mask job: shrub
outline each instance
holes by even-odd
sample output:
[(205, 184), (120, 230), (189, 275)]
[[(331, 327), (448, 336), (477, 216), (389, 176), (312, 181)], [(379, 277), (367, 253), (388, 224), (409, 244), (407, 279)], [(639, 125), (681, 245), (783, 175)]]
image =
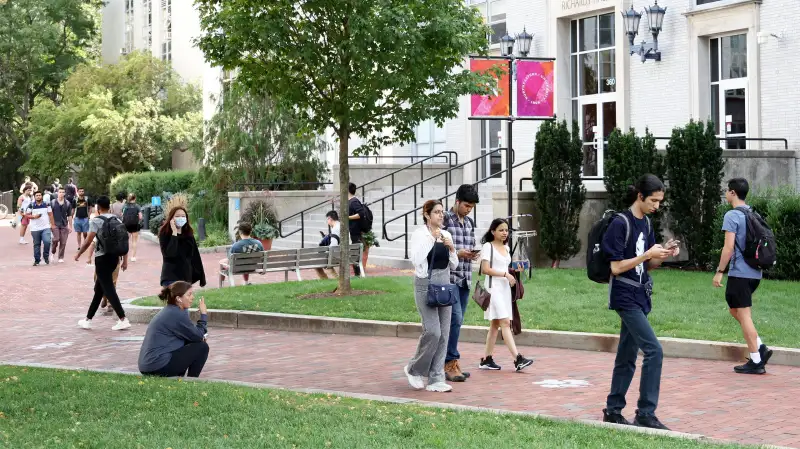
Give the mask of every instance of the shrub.
[(548, 257), (553, 260), (552, 266), (556, 269), (561, 261), (575, 256), (580, 250), (580, 241), (578, 237), (579, 218), (585, 198), (585, 190), (581, 178), (583, 156), (582, 151), (582, 143), (577, 123), (573, 122), (571, 134), (566, 122), (545, 121), (540, 127), (536, 137), (533, 170), (533, 181), (537, 194), (537, 201), (541, 217), (541, 245)]
[(218, 224), (213, 224), (209, 223), (206, 227), (206, 239), (197, 243), (202, 247), (211, 247), (226, 246), (232, 243), (228, 234), (227, 225), (224, 227)]
[[(604, 165), (604, 183), (608, 195), (610, 208), (619, 211), (627, 209), (630, 205), (625, 202), (629, 186), (633, 184), (643, 175), (649, 173), (658, 177), (663, 180), (665, 172), (664, 157), (658, 153), (653, 136), (646, 128), (644, 137), (638, 137), (633, 129), (624, 134), (618, 129), (614, 129), (608, 139), (608, 145)], [(650, 216), (657, 240), (660, 240), (662, 229), (661, 218), (665, 213), (663, 208)]]
[[(259, 200), (250, 203), (241, 215), (239, 222), (247, 222), (253, 225), (253, 236), (260, 239), (275, 239), (279, 238), (279, 232), (277, 228), (278, 219), (274, 206), (271, 201)], [(237, 229), (237, 239), (239, 238)]]
[(714, 242), (715, 236), (719, 231), (715, 226), (722, 193), (721, 185), (724, 162), (722, 158), (722, 149), (716, 139), (713, 123), (707, 123), (690, 121), (684, 128), (674, 128), (667, 149), (666, 159), (667, 177), (669, 183), (668, 200), (670, 211), (670, 227), (675, 234), (686, 245), (690, 264), (707, 270), (719, 261), (713, 261)]
[(157, 236), (160, 228), (165, 220), (165, 217), (163, 213), (159, 213), (159, 214), (151, 218), (148, 224), (149, 225), (149, 229), (152, 234)]
[(110, 184), (109, 191), (115, 194), (118, 192), (135, 193), (140, 204), (150, 202), (150, 198), (156, 196), (160, 197), (166, 192), (188, 192), (194, 181), (197, 176), (197, 172), (188, 170), (183, 171), (157, 171), (138, 173), (127, 173), (121, 174), (113, 178)]

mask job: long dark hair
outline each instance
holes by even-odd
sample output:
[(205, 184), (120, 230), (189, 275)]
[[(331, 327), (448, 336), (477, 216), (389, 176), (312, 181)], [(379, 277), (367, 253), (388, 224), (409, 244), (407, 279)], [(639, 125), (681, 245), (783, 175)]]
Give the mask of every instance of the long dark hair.
[[(481, 240), (483, 244), (494, 241), (494, 235), (491, 233), (494, 231), (502, 224), (506, 224), (508, 227), (508, 223), (505, 219), (499, 218), (495, 218), (492, 222), (488, 231), (484, 235)], [(503, 243), (504, 244), (508, 243), (508, 239), (510, 238), (510, 232), (509, 235)]]
[(629, 185), (626, 198), (626, 202), (629, 206), (634, 204), (641, 193), (643, 200), (657, 192), (665, 192), (665, 187), (662, 181), (654, 175), (650, 174), (646, 174), (639, 178), (634, 185)]
[(193, 230), (190, 224), (188, 212), (183, 206), (177, 206), (172, 208), (169, 212), (167, 217), (161, 227), (159, 231), (159, 235), (165, 236), (171, 234), (171, 227), (170, 223), (173, 218), (178, 210), (183, 210), (186, 215), (187, 221), (185, 225), (181, 229), (181, 234), (191, 237), (193, 236)]
[(173, 305), (177, 305), (177, 298), (183, 296), (192, 288), (192, 284), (184, 281), (176, 281), (170, 285), (162, 288), (161, 292), (158, 295), (160, 299), (168, 304)]

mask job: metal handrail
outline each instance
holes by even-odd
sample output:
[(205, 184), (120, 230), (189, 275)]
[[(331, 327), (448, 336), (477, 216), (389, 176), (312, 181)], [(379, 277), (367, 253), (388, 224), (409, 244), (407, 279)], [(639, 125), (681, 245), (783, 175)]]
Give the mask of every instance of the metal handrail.
[[(725, 141), (744, 141), (767, 142), (783, 142), (785, 150), (788, 150), (788, 139), (784, 138), (757, 138), (735, 137), (714, 137), (718, 142)], [(653, 139), (658, 140), (670, 140), (672, 137), (653, 137)]]
[[(408, 224), (408, 214), (415, 214), (424, 206), (419, 206), (403, 214), (397, 216), (389, 220), (384, 222), (382, 232), (383, 230), (383, 239), (389, 241), (395, 241), (405, 236), (405, 254), (404, 258), (408, 260)], [(394, 238), (390, 238), (387, 233), (387, 225), (390, 223), (400, 219), (400, 218), (404, 218), (405, 229), (404, 233)], [(473, 183), (472, 186), (478, 188), (479, 184), (495, 177), (496, 175), (509, 172), (507, 168), (489, 175)], [(533, 156), (512, 166), (511, 169), (513, 169), (533, 161)], [(458, 192), (453, 192), (439, 198), (439, 201), (444, 201), (445, 209), (447, 209), (447, 204), (446, 199), (456, 194)], [(473, 208), (474, 220), (477, 222), (477, 208)], [(512, 199), (508, 197), (508, 201), (512, 201)], [(414, 215), (416, 225), (416, 214), (415, 217)]]
[[(305, 233), (304, 226), (304, 215), (309, 212), (329, 203), (331, 204), (331, 210), (335, 209), (335, 201), (339, 194), (335, 194), (334, 196), (326, 200), (287, 217), (278, 222), (278, 230), (280, 238), (287, 238), (299, 232), (301, 233), (301, 248), (304, 248), (305, 241), (304, 237)], [(448, 157), (455, 155), (457, 165), (458, 161), (458, 156), (457, 152), (448, 150), (440, 152), (404, 167), (374, 180), (368, 182), (361, 186), (362, 192), (362, 199), (365, 195), (366, 187), (386, 178), (391, 176), (391, 181), (392, 189), (394, 189), (394, 175), (420, 164), (420, 173), (422, 178), (424, 172), (421, 164), (426, 161), (447, 154)], [(300, 227), (294, 231), (284, 234), (282, 227), (284, 222), (300, 216)], [(394, 200), (391, 207), (394, 209)]]
[[(479, 156), (462, 164), (454, 166), (443, 172), (437, 174), (397, 191), (394, 190), (389, 194), (381, 198), (372, 201), (367, 205), (375, 204), (380, 201), (381, 202), (382, 220), (385, 220), (385, 200), (392, 199), (392, 210), (394, 210), (394, 199), (397, 194), (401, 193), (413, 188), (414, 192), (413, 197), (414, 207), (417, 208), (417, 186), (420, 186), (420, 198), (424, 198), (424, 184), (428, 181), (432, 180), (440, 176), (445, 175), (445, 190), (446, 196), (449, 196), (449, 188), (451, 176), (451, 172), (454, 170), (475, 162), (478, 168), (480, 160), (484, 159), (502, 151), (507, 151), (507, 148), (497, 148)], [(511, 158), (514, 159), (514, 151), (512, 148), (511, 153)], [(493, 177), (500, 173), (494, 173), (489, 177)], [(416, 215), (414, 225), (418, 224)], [(476, 178), (478, 172), (476, 169)]]
[[(376, 163), (377, 163), (379, 159), (410, 159), (411, 163), (414, 163), (414, 159), (419, 158), (424, 158), (429, 156), (419, 155), (403, 155), (399, 156), (391, 155), (378, 155), (360, 156), (356, 156), (352, 155), (347, 158), (356, 160), (361, 159), (368, 159), (374, 158)], [(452, 162), (449, 156), (447, 158), (447, 164)], [(457, 152), (456, 154), (456, 164), (457, 162)], [(444, 158), (446, 156), (440, 156)]]

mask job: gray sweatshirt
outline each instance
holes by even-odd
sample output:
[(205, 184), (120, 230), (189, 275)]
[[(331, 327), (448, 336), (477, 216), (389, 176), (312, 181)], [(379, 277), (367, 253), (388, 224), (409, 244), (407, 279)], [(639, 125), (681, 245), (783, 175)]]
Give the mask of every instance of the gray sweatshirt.
[(145, 373), (153, 372), (165, 367), (170, 361), (173, 352), (181, 348), (187, 344), (202, 341), (207, 331), (207, 315), (203, 314), (196, 325), (190, 320), (188, 312), (175, 305), (167, 305), (149, 322), (139, 356), (138, 363), (140, 372)]

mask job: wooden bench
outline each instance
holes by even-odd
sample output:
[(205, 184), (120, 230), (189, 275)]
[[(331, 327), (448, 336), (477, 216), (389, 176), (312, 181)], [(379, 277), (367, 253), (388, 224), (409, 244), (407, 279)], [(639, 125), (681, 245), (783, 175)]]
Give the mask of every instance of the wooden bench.
[[(306, 248), (286, 250), (272, 250), (260, 252), (244, 253), (235, 253), (220, 261), (219, 278), (219, 288), (223, 286), (226, 277), (230, 286), (235, 286), (234, 276), (238, 275), (251, 274), (263, 274), (273, 272), (285, 272), (285, 281), (289, 281), (289, 271), (295, 271), (298, 280), (302, 280), (301, 275), (301, 270), (308, 269), (318, 269), (335, 268), (339, 266), (340, 258), (340, 247), (336, 246)], [(362, 262), (363, 244), (351, 245), (349, 253), (349, 265), (359, 265), (362, 278), (366, 275)]]

